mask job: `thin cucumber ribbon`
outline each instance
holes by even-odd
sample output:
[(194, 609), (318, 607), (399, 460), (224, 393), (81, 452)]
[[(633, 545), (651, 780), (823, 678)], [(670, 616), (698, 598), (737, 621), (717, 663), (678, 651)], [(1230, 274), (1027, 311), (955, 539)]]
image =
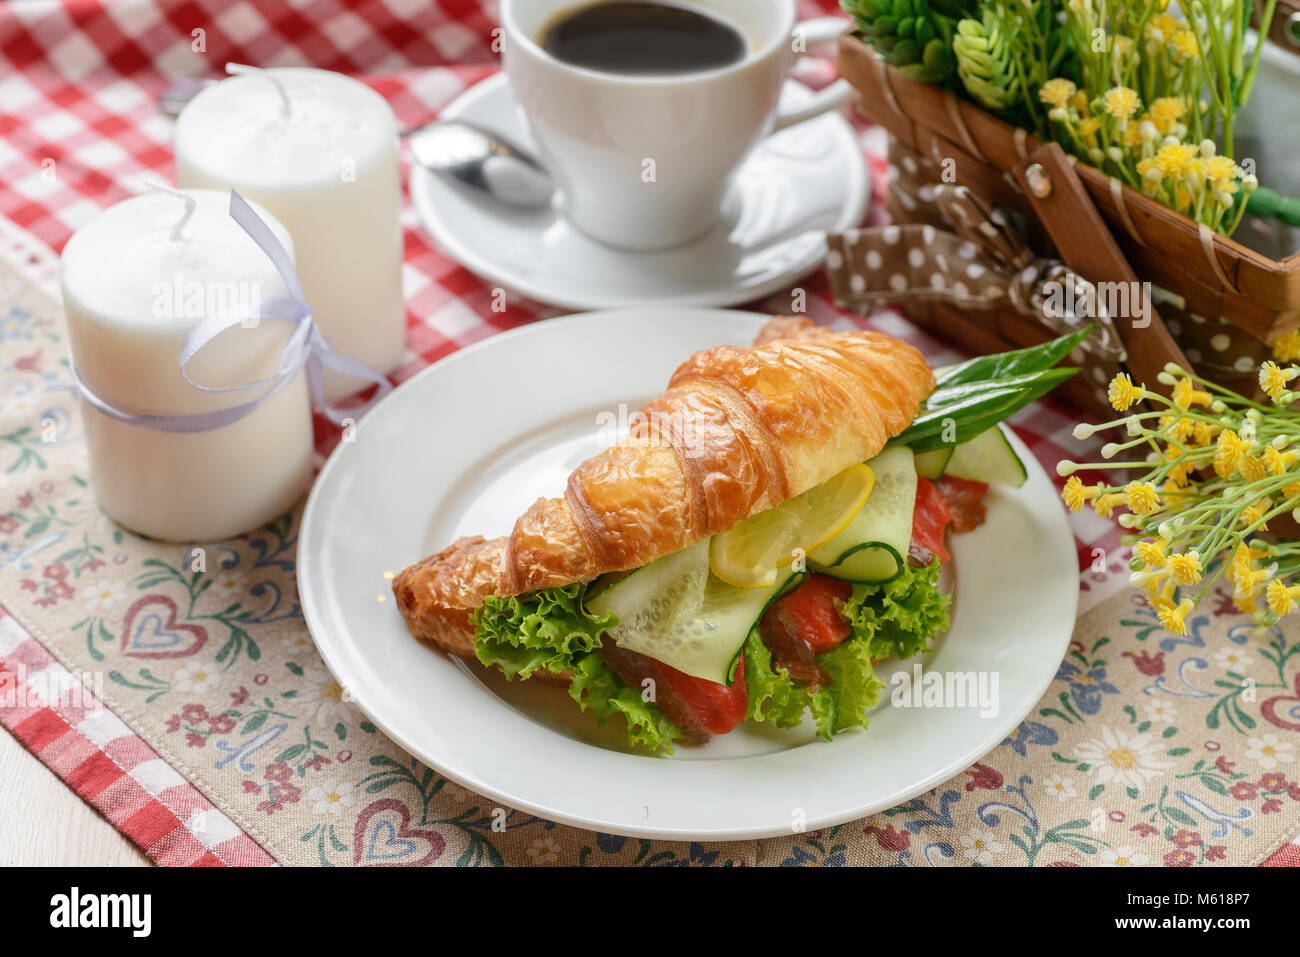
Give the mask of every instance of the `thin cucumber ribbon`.
[[(349, 418), (356, 419), (394, 388), (386, 377), (361, 361), (336, 353), (316, 326), (290, 256), (268, 226), (236, 191), (231, 190), (229, 211), (231, 216), (269, 258), (287, 287), (289, 295), (261, 302), (256, 316), (242, 313), (202, 319), (189, 333), (182, 344), (179, 369), (186, 381), (195, 389), (209, 393), (239, 392), (270, 386), (265, 393), (248, 402), (213, 411), (176, 415), (135, 414), (120, 410), (93, 392), (80, 378), (70, 357), (69, 367), (75, 387), (92, 407), (118, 421), (162, 432), (192, 433), (216, 430), (244, 418), (293, 382), (300, 370), (304, 372), (313, 401), (332, 422), (341, 426)], [(283, 349), (277, 370), (270, 376), (240, 385), (225, 387), (207, 387), (192, 380), (186, 368), (193, 357), (221, 333), (248, 320), (272, 319), (289, 323), (294, 327)], [(340, 410), (325, 401), (324, 369), (372, 382), (379, 387), (374, 397), (363, 405)]]

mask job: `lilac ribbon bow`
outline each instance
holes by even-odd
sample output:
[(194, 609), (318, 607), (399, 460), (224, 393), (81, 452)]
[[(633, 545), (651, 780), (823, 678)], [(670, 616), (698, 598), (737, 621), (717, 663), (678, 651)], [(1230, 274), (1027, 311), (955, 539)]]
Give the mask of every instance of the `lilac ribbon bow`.
[[(316, 326), (291, 259), (272, 231), (237, 192), (231, 189), (230, 216), (267, 255), (288, 288), (288, 296), (263, 301), (257, 316), (237, 314), (220, 317), (209, 317), (196, 324), (182, 344), (179, 370), (190, 386), (207, 393), (235, 392), (271, 386), (255, 400), (225, 408), (201, 413), (174, 415), (133, 414), (120, 410), (92, 392), (69, 362), (73, 382), (85, 400), (105, 415), (125, 423), (164, 432), (193, 433), (218, 429), (244, 418), (294, 381), (299, 371), (304, 371), (314, 402), (331, 421), (341, 426), (347, 417), (357, 417), (394, 388), (387, 378), (365, 363), (336, 353)], [(294, 327), (281, 354), (279, 365), (273, 375), (237, 386), (207, 387), (192, 380), (186, 368), (195, 355), (225, 330), (249, 320), (271, 319), (289, 323)], [(377, 384), (379, 390), (370, 401), (358, 407), (339, 409), (325, 401), (324, 368)]]

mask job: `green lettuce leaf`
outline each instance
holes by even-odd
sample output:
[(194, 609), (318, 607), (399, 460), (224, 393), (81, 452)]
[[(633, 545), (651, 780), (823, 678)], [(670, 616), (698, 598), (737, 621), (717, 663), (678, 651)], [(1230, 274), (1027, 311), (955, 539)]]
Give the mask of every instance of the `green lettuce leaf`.
[[(890, 583), (857, 586), (841, 610), (853, 629), (851, 637), (816, 660), (833, 682), (814, 693), (772, 663), (772, 657), (755, 628), (744, 646), (745, 678), (750, 696), (746, 718), (784, 729), (798, 725), (810, 712), (821, 735), (829, 740), (838, 732), (857, 725), (865, 728), (885, 686), (872, 667), (873, 659), (911, 656), (925, 650), (935, 635), (948, 627), (949, 597), (938, 591), (939, 564), (937, 560), (924, 570), (907, 568)], [(591, 710), (602, 725), (615, 713), (624, 716), (631, 745), (671, 752), (673, 742), (685, 738), (654, 703), (646, 702), (595, 654), (603, 634), (618, 623), (614, 614), (593, 615), (584, 606), (585, 585), (577, 584), (508, 598), (491, 597), (472, 616), (477, 657), (484, 665), (498, 667), (510, 678), (527, 679), (541, 670), (571, 675), (569, 694), (582, 708)]]
[(808, 686), (795, 682), (785, 669), (774, 666), (771, 653), (762, 640), (756, 628), (750, 632), (744, 647), (745, 678), (748, 694), (747, 719), (759, 722), (767, 722), (778, 728), (791, 728), (802, 722), (805, 711), (811, 711), (824, 735), (822, 724), (832, 715), (832, 706), (827, 696), (821, 691), (815, 694), (810, 691)]
[(662, 712), (654, 703), (645, 701), (637, 690), (626, 685), (613, 669), (595, 654), (583, 654), (575, 661), (569, 695), (585, 710), (591, 709), (602, 726), (612, 714), (621, 713), (626, 720), (629, 742), (652, 751), (664, 750), (671, 755), (674, 741), (683, 739), (684, 735)]
[(773, 665), (772, 657), (755, 628), (745, 644), (745, 670), (749, 694), (748, 719), (787, 729), (799, 724), (806, 712), (812, 714), (820, 734), (829, 740), (838, 732), (854, 726), (868, 727), (870, 711), (878, 704), (885, 685), (875, 674), (872, 660), (890, 657), (909, 657), (924, 650), (937, 634), (948, 627), (949, 597), (938, 591), (939, 564), (937, 560), (924, 570), (907, 568), (893, 581), (879, 585), (856, 585), (851, 597), (841, 610), (853, 629), (852, 635), (834, 649), (817, 657), (817, 664), (830, 676), (832, 683), (812, 693), (807, 685), (794, 681), (785, 669)]
[(907, 658), (926, 650), (931, 639), (949, 626), (948, 610), (951, 599), (937, 588), (941, 566), (937, 558), (927, 567), (919, 569), (907, 568), (892, 581), (878, 585), (855, 585), (851, 599), (840, 609), (853, 628), (854, 640), (867, 640), (873, 658)]
[(837, 732), (856, 726), (866, 728), (869, 723), (869, 714), (879, 701), (886, 684), (875, 675), (870, 644), (855, 637), (847, 640), (830, 651), (818, 656), (818, 663), (832, 679), (832, 684), (817, 693), (829, 697), (833, 709), (824, 721), (819, 720), (819, 730), (827, 739)]
[(808, 685), (794, 681), (785, 669), (773, 664), (771, 655), (756, 629), (749, 635), (745, 648), (745, 667), (749, 701), (746, 718), (758, 722), (767, 722), (779, 728), (789, 728), (798, 725), (806, 712), (811, 713), (820, 735), (829, 740), (838, 732), (854, 726), (868, 727), (870, 710), (878, 703), (885, 684), (874, 674), (869, 642), (851, 637), (832, 650), (817, 657), (817, 661), (833, 682), (812, 692)]
[(572, 670), (576, 656), (593, 651), (600, 646), (601, 634), (618, 623), (613, 613), (600, 617), (591, 615), (582, 604), (586, 586), (580, 583), (511, 597), (489, 596), (482, 607), (471, 614), (471, 622), (476, 628), (475, 642), (477, 658), (485, 665), (498, 667), (510, 678), (528, 679), (541, 668), (559, 674)]
[(572, 674), (569, 694), (584, 710), (591, 709), (602, 726), (616, 712), (626, 719), (630, 744), (672, 752), (672, 742), (684, 737), (655, 704), (643, 701), (638, 691), (629, 687), (593, 652), (600, 647), (602, 635), (617, 624), (617, 617), (611, 612), (599, 617), (588, 612), (583, 601), (586, 585), (573, 585), (509, 597), (488, 596), (483, 606), (470, 616), (475, 629), (476, 656), (486, 666), (500, 668), (508, 678), (528, 679), (542, 669), (557, 674)]

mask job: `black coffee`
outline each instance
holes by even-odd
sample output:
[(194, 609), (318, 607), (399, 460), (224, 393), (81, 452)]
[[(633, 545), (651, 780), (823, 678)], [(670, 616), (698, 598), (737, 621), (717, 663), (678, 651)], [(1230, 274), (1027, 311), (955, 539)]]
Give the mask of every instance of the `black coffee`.
[(709, 71), (742, 61), (749, 49), (746, 39), (735, 27), (711, 15), (671, 3), (630, 0), (605, 0), (561, 14), (544, 29), (540, 43), (548, 53), (567, 64), (609, 73), (662, 75)]

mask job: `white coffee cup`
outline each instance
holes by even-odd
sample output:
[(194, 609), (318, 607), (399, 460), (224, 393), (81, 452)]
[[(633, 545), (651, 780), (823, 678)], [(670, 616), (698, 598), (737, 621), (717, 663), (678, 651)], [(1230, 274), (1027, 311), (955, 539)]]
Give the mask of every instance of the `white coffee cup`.
[(718, 223), (730, 179), (752, 148), (769, 133), (835, 109), (853, 97), (853, 89), (841, 79), (793, 110), (779, 109), (781, 89), (794, 63), (814, 44), (833, 39), (850, 25), (848, 20), (830, 17), (796, 24), (796, 0), (671, 0), (722, 18), (746, 36), (751, 52), (735, 64), (708, 71), (667, 75), (630, 75), (601, 72), (562, 62), (541, 47), (542, 33), (559, 15), (583, 7), (583, 0), (501, 0), (504, 67), (526, 123), (544, 160), (559, 182), (558, 209), (577, 229), (604, 243), (637, 250), (662, 249), (682, 244), (706, 233)]

